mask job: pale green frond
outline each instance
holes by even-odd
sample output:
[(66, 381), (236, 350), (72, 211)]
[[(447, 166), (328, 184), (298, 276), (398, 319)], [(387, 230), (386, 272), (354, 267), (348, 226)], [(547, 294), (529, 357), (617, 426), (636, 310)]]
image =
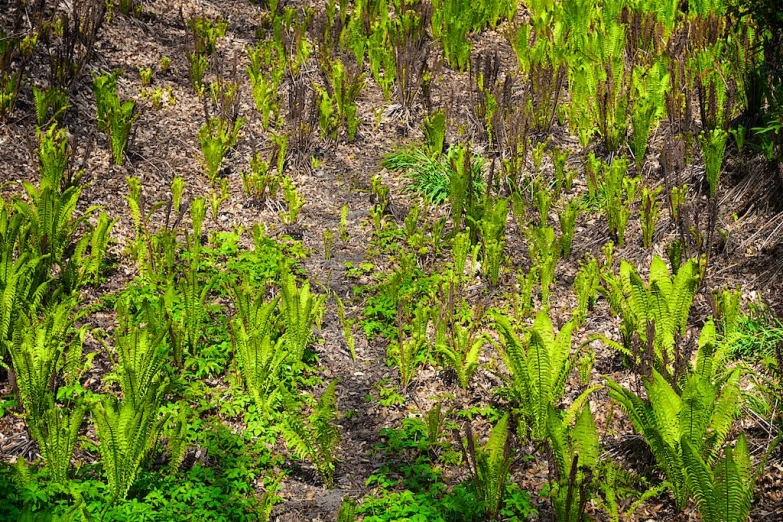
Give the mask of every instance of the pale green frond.
[(558, 469), (562, 476), (568, 476), (570, 472), (571, 458), (570, 452), (568, 448), (568, 438), (566, 434), (566, 430), (567, 424), (559, 418), (556, 410), (551, 405), (548, 409), (547, 422), (547, 440), (551, 447), (553, 456), (558, 466)]
[[(735, 454), (748, 451), (746, 445), (740, 445), (744, 440), (744, 436), (733, 452), (731, 448), (725, 448), (725, 455), (715, 464), (714, 471), (714, 511), (719, 520), (727, 522), (745, 522), (750, 512), (753, 484), (743, 479), (744, 471), (740, 470)], [(742, 460), (748, 458), (747, 455), (738, 458)]]
[(602, 385), (596, 385), (586, 389), (576, 398), (563, 415), (563, 421), (565, 425), (570, 425), (576, 417), (576, 416), (584, 407), (591, 394), (601, 389)]
[(652, 378), (645, 385), (648, 395), (650, 404), (655, 417), (656, 426), (660, 431), (667, 443), (672, 444), (676, 443), (681, 437), (681, 430), (678, 415), (682, 408), (682, 401), (667, 380), (653, 368), (652, 373)]
[(696, 375), (691, 375), (684, 387), (681, 397), (682, 403), (679, 413), (680, 435), (688, 438), (700, 454), (704, 444), (704, 436), (709, 422), (712, 405), (715, 398), (715, 391), (709, 382)]
[(680, 267), (674, 279), (673, 288), (669, 302), (669, 307), (675, 327), (680, 334), (684, 335), (692, 302), (698, 287), (698, 262), (693, 258)]
[(712, 413), (708, 427), (708, 433), (710, 436), (710, 452), (708, 456), (708, 460), (712, 460), (723, 443), (730, 430), (734, 420), (739, 413), (739, 407), (740, 395), (739, 382), (741, 375), (740, 369), (734, 369), (723, 384), (719, 394), (712, 407)]
[(599, 449), (599, 441), (598, 434), (590, 408), (588, 403), (586, 404), (577, 418), (576, 424), (571, 432), (572, 445), (574, 454), (579, 456), (579, 467), (585, 467), (592, 468), (598, 463)]
[(695, 372), (703, 378), (712, 382), (715, 368), (720, 366), (721, 361), (715, 361), (714, 359), (716, 344), (716, 331), (715, 324), (711, 316), (702, 328), (698, 343), (699, 347), (696, 356)]
[(687, 437), (683, 437), (681, 444), (682, 446), (683, 462), (685, 466), (687, 482), (689, 487), (703, 517), (706, 521), (711, 522), (719, 520), (714, 511), (717, 506), (714, 491), (715, 487), (713, 481), (712, 473), (705, 462), (701, 458), (698, 451)]
[(670, 295), (673, 288), (672, 280), (666, 262), (656, 255), (654, 255), (651, 263), (649, 281), (650, 285), (656, 283), (664, 295)]
[(534, 413), (534, 435), (538, 438), (543, 437), (545, 426), (543, 422), (546, 417), (547, 408), (553, 402), (551, 397), (553, 379), (551, 363), (547, 346), (535, 327), (531, 332), (530, 343), (528, 354), (528, 373), (530, 380), (530, 394), (531, 406)]

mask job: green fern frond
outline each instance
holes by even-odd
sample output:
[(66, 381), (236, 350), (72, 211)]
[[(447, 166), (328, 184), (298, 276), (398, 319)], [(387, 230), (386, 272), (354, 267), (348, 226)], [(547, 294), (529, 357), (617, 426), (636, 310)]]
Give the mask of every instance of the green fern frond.
[(481, 499), (486, 506), (489, 517), (494, 520), (499, 510), (503, 495), (505, 482), (511, 463), (511, 459), (508, 453), (508, 424), (509, 416), (507, 412), (491, 430), (488, 440), (484, 446), (475, 450), (474, 461), (475, 472), (474, 483)]
[(150, 395), (137, 409), (131, 402), (119, 402), (112, 396), (105, 396), (92, 410), (99, 440), (98, 448), (102, 458), (104, 472), (107, 477), (109, 489), (114, 500), (125, 498), (136, 477), (143, 458), (150, 449), (165, 418), (158, 419), (157, 399)]
[(281, 428), (284, 437), (288, 446), (299, 458), (309, 460), (314, 466), (328, 488), (332, 487), (334, 483), (334, 474), (337, 448), (341, 438), (340, 428), (336, 423), (339, 413), (337, 408), (336, 387), (338, 380), (333, 380), (327, 387), (317, 402), (313, 411), (306, 423), (294, 413), (286, 416)]
[(694, 498), (704, 519), (708, 521), (714, 521), (718, 520), (714, 511), (717, 506), (714, 496), (714, 485), (712, 473), (705, 462), (700, 456), (698, 451), (687, 437), (683, 437), (681, 442), (683, 458), (683, 462), (685, 466), (687, 481)]
[(311, 339), (313, 326), (320, 324), (320, 318), (323, 312), (323, 304), (326, 296), (318, 296), (311, 293), (309, 282), (305, 282), (298, 288), (294, 276), (285, 270), (281, 276), (282, 313), (286, 327), (285, 336), (287, 345), (286, 349), (291, 355), (292, 362), (301, 361), (304, 352)]

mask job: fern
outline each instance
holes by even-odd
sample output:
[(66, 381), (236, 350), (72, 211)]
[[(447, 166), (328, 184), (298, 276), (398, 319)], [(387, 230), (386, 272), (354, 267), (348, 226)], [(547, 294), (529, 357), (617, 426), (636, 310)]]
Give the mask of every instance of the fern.
[(38, 444), (43, 458), (49, 470), (53, 481), (64, 485), (68, 484), (68, 471), (76, 444), (77, 436), (82, 424), (87, 409), (80, 401), (68, 408), (55, 406), (53, 398), (40, 419), (31, 419), (28, 424), (31, 433)]
[(300, 458), (310, 460), (328, 488), (333, 488), (336, 456), (335, 454), (341, 437), (340, 427), (335, 424), (339, 414), (337, 407), (336, 393), (335, 388), (338, 381), (334, 379), (328, 386), (317, 402), (313, 412), (306, 421), (295, 414), (287, 415), (281, 429), (287, 445)]
[(467, 427), (467, 453), (471, 460), (474, 486), (479, 499), (486, 508), (486, 513), (489, 520), (498, 520), (500, 506), (502, 505), (505, 482), (512, 462), (508, 437), (509, 414), (507, 412), (492, 429), (486, 444), (482, 447), (477, 447), (469, 423)]
[(561, 230), (561, 235), (559, 247), (561, 256), (565, 258), (570, 257), (575, 230), (576, 222), (580, 209), (577, 199), (573, 199), (567, 203), (565, 207), (559, 215), (559, 219)]
[(446, 113), (442, 110), (437, 110), (423, 120), (422, 126), (422, 130), (425, 136), (426, 144), (430, 157), (439, 157), (445, 151), (446, 123)]
[(223, 159), (229, 151), (236, 143), (245, 120), (241, 117), (232, 123), (221, 118), (211, 118), (199, 129), (198, 138), (201, 146), (206, 173), (210, 182), (214, 182), (219, 172)]
[(699, 138), (704, 158), (705, 174), (708, 184), (710, 200), (716, 197), (722, 163), (728, 134), (723, 129), (715, 129), (711, 131), (705, 131)]
[(116, 370), (121, 388), (124, 395), (124, 401), (136, 410), (153, 400), (165, 382), (164, 371), (167, 353), (162, 342), (167, 332), (167, 326), (157, 314), (162, 313), (146, 299), (139, 307), (143, 315), (142, 319), (147, 325), (143, 328), (137, 325), (128, 309), (129, 302), (119, 301), (117, 307), (118, 327), (115, 332), (115, 345), (118, 358)]
[(424, 305), (418, 305), (415, 310), (411, 325), (411, 336), (404, 336), (402, 311), (401, 306), (398, 310), (398, 333), (397, 340), (389, 345), (388, 355), (397, 367), (400, 375), (400, 385), (402, 390), (406, 390), (415, 376), (418, 369), (428, 354), (429, 341), (427, 335), (431, 312), (430, 308)]
[(548, 409), (547, 430), (556, 474), (552, 483), (551, 497), (557, 520), (565, 522), (581, 522), (584, 518), (584, 508), (595, 487), (592, 483), (599, 459), (599, 442), (598, 435), (589, 405), (584, 405), (577, 417), (575, 425), (571, 428), (566, 420), (561, 420), (557, 412), (550, 405)]
[(305, 350), (311, 339), (314, 325), (320, 326), (320, 319), (323, 313), (325, 297), (311, 294), (309, 282), (305, 281), (301, 287), (297, 287), (296, 281), (293, 275), (284, 269), (281, 279), (281, 298), (282, 315), (285, 326), (285, 342), (286, 350), (290, 355), (291, 363), (298, 363), (303, 357)]
[(593, 310), (598, 292), (600, 279), (597, 261), (593, 258), (587, 258), (584, 263), (580, 263), (580, 268), (574, 280), (573, 288), (577, 296), (577, 306), (574, 312), (574, 317), (577, 324), (581, 324), (585, 319), (588, 310)]
[(734, 449), (727, 446), (724, 450), (724, 456), (716, 462), (712, 468), (702, 458), (698, 450), (691, 441), (684, 437), (682, 441), (683, 457), (688, 485), (698, 506), (701, 517), (705, 522), (744, 522), (749, 516), (753, 494), (754, 477), (747, 445), (744, 435), (741, 435)]
[[(603, 290), (613, 304), (612, 308), (620, 313), (625, 325), (623, 352), (629, 354), (631, 350), (630, 341), (631, 334), (637, 334), (642, 344), (651, 343), (654, 349), (656, 369), (665, 374), (671, 374), (680, 354), (676, 350), (677, 337), (685, 335), (690, 308), (697, 288), (698, 278), (698, 263), (693, 259), (681, 266), (674, 278), (670, 275), (665, 262), (655, 255), (651, 264), (648, 285), (644, 283), (634, 267), (626, 261), (621, 262), (619, 279), (608, 274), (604, 275), (605, 286)], [(611, 346), (618, 348), (617, 343), (610, 342)], [(654, 337), (648, 339), (650, 332)]]
[[(81, 187), (77, 185), (80, 175), (66, 179), (63, 163), (54, 164), (48, 160), (41, 164), (41, 180), (38, 188), (27, 182), (22, 183), (29, 201), (16, 200), (14, 210), (27, 221), (28, 232), (25, 236), (27, 248), (34, 257), (40, 258), (32, 284), (37, 287), (50, 279), (52, 267), (59, 267), (61, 273), (59, 279), (66, 293), (73, 291), (80, 283), (73, 278), (76, 261), (71, 260), (73, 251), (77, 245), (76, 236), (78, 230), (99, 207), (90, 206), (78, 217), (74, 217), (81, 192)], [(47, 139), (42, 136), (42, 147), (38, 152), (45, 153)], [(68, 263), (74, 263), (70, 268)]]
[[(739, 401), (739, 370), (732, 370), (724, 376), (720, 373), (721, 354), (715, 351), (714, 338), (714, 327), (708, 323), (703, 332), (695, 370), (687, 377), (682, 391), (679, 395), (660, 373), (652, 368), (651, 375), (644, 383), (648, 399), (644, 400), (629, 390), (608, 379), (611, 397), (620, 404), (629, 416), (636, 430), (643, 435), (673, 492), (679, 509), (684, 507), (692, 484), (686, 480), (683, 444), (683, 440), (687, 441), (695, 453), (708, 464), (712, 463), (729, 432), (737, 412)], [(714, 359), (717, 364), (707, 363)]]
[[(22, 216), (17, 214), (18, 219), (12, 219), (6, 231), (2, 236), (6, 249), (2, 253), (2, 263), (0, 263), (0, 356), (5, 353), (7, 343), (13, 339), (14, 331), (13, 327), (23, 312), (30, 304), (29, 299), (35, 295), (41, 295), (47, 286), (46, 282), (35, 288), (33, 281), (33, 277), (41, 258), (32, 258), (27, 252), (20, 254), (14, 261), (15, 240)], [(1, 356), (0, 361), (4, 360), (5, 356)]]
[(58, 123), (62, 123), (62, 117), (64, 113), (70, 106), (68, 93), (64, 90), (54, 86), (44, 89), (40, 89), (34, 86), (33, 90), (37, 123), (38, 127), (42, 128), (53, 120)]
[(570, 322), (566, 323), (556, 336), (546, 310), (538, 314), (532, 327), (524, 333), (522, 339), (516, 334), (508, 319), (499, 314), (495, 315), (495, 321), (502, 340), (501, 356), (510, 374), (511, 391), (517, 404), (521, 409), (531, 440), (543, 440), (546, 434), (546, 422), (550, 405), (557, 404), (563, 395), (566, 381), (575, 366), (580, 351), (571, 354), (571, 343), (574, 324)]
[(550, 292), (550, 286), (554, 281), (557, 264), (560, 258), (560, 249), (558, 243), (555, 238), (555, 233), (553, 227), (533, 227), (527, 231), (528, 241), (528, 247), (530, 258), (534, 266), (538, 267), (539, 277), (539, 281), (541, 285), (541, 299), (543, 303), (548, 303)]
[(492, 286), (498, 285), (505, 244), (505, 230), (508, 212), (507, 200), (487, 198), (485, 205), (484, 214), (477, 224), (482, 235), (484, 257), (482, 267), (489, 281)]
[(136, 109), (136, 104), (134, 100), (121, 101), (117, 92), (117, 80), (120, 73), (110, 73), (112, 74), (95, 75), (93, 81), (93, 88), (96, 99), (98, 125), (99, 129), (109, 134), (112, 151), (112, 156), (116, 165), (121, 165), (123, 161), (123, 154), (126, 147), (132, 126), (140, 116)]
[(436, 348), (455, 372), (461, 388), (466, 389), (472, 376), (478, 368), (479, 359), (484, 341), (482, 337), (474, 340), (474, 331), (472, 327), (468, 326), (463, 326), (456, 321), (453, 326), (450, 338), (448, 344), (444, 343), (438, 344)]
[(71, 301), (63, 301), (44, 311), (43, 318), (39, 319), (34, 307), (30, 316), (23, 314), (17, 319), (12, 336), (12, 342), (8, 344), (12, 366), (15, 374), (20, 401), (31, 425), (36, 425), (44, 420), (46, 412), (52, 407), (53, 382), (63, 365), (62, 357), (69, 343), (68, 334), (73, 324), (75, 303)]
[(102, 212), (98, 218), (97, 222), (93, 228), (91, 234), (85, 234), (76, 246), (73, 257), (75, 261), (79, 285), (93, 283), (97, 283), (100, 275), (107, 252), (110, 239), (110, 232), (119, 219), (110, 220), (106, 212)]
[(261, 296), (254, 298), (249, 293), (245, 293), (234, 287), (234, 302), (237, 313), (231, 321), (232, 342), (238, 363), (243, 375), (246, 386), (258, 409), (265, 413), (269, 412), (279, 397), (279, 372), (282, 365), (289, 357), (283, 337), (278, 338), (276, 342), (272, 342), (273, 322), (273, 313), (279, 303), (279, 297), (267, 303), (264, 302)]
[(125, 498), (136, 477), (143, 458), (151, 448), (165, 417), (158, 418), (158, 398), (155, 393), (149, 393), (144, 401), (136, 406), (128, 401), (119, 402), (114, 396), (105, 396), (93, 407), (93, 416), (99, 441), (98, 447), (102, 460), (104, 472), (107, 477), (109, 490), (113, 502)]

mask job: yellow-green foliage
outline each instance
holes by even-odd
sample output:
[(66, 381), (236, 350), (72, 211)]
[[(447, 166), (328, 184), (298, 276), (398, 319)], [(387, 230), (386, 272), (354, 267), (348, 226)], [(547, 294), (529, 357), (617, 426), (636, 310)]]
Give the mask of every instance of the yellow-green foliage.
[(643, 435), (655, 458), (658, 466), (664, 474), (674, 495), (679, 509), (683, 509), (692, 490), (686, 478), (686, 464), (683, 459), (683, 440), (690, 444), (691, 453), (697, 454), (708, 464), (713, 462), (728, 435), (739, 406), (739, 370), (723, 371), (723, 351), (716, 346), (714, 323), (710, 320), (705, 326), (700, 337), (695, 369), (686, 376), (682, 390), (678, 392), (657, 370), (651, 369), (651, 375), (644, 382), (647, 399), (642, 398), (612, 380), (607, 379), (611, 397), (620, 404), (629, 416), (637, 432)]
[(510, 385), (516, 404), (522, 412), (520, 423), (524, 423), (525, 430), (520, 431), (534, 440), (542, 440), (546, 435), (546, 426), (549, 406), (558, 404), (563, 395), (565, 384), (577, 361), (578, 352), (571, 354), (572, 335), (574, 326), (572, 322), (567, 322), (556, 335), (546, 310), (538, 314), (532, 327), (524, 331), (520, 338), (507, 318), (499, 314), (495, 315), (496, 326), (501, 337), (500, 354), (510, 374)]
[(475, 488), (479, 498), (486, 507), (487, 516), (492, 520), (497, 520), (498, 514), (503, 497), (505, 483), (512, 462), (508, 437), (509, 433), (509, 416), (507, 412), (492, 429), (486, 444), (478, 448), (470, 430), (467, 439), (468, 453), (472, 460)]
[(328, 386), (317, 402), (312, 414), (305, 420), (298, 411), (287, 415), (281, 429), (287, 444), (299, 458), (310, 460), (328, 488), (332, 487), (334, 483), (334, 474), (337, 448), (341, 438), (341, 429), (336, 423), (339, 415), (335, 387), (338, 381), (334, 379)]
[(136, 406), (127, 401), (119, 401), (113, 396), (104, 396), (100, 402), (93, 407), (93, 416), (99, 441), (98, 447), (112, 500), (124, 499), (135, 479), (143, 459), (150, 449), (165, 418), (158, 418), (158, 401), (150, 393), (144, 402)]
[(464, 326), (455, 321), (450, 337), (447, 333), (443, 341), (435, 347), (444, 358), (449, 366), (455, 370), (460, 385), (463, 389), (467, 387), (472, 376), (477, 370), (482, 347), (485, 341), (482, 335), (475, 339), (475, 330), (469, 326)]
[(583, 516), (582, 509), (588, 498), (583, 498), (592, 488), (591, 482), (596, 478), (594, 473), (599, 460), (599, 442), (598, 433), (588, 404), (583, 406), (573, 427), (561, 418), (555, 409), (550, 406), (548, 410), (547, 427), (548, 440), (556, 466), (556, 479), (552, 484), (551, 497), (558, 521), (566, 522), (580, 522)]
[[(675, 345), (678, 336), (685, 336), (690, 308), (698, 285), (698, 262), (691, 259), (682, 266), (674, 277), (671, 276), (665, 262), (654, 255), (650, 268), (649, 282), (645, 285), (635, 268), (629, 262), (623, 261), (620, 268), (620, 277), (625, 298), (622, 302), (621, 313), (626, 324), (631, 326), (644, 344), (648, 341), (649, 323), (653, 326), (654, 336), (651, 340), (655, 350), (656, 358), (662, 363), (665, 359), (669, 364), (675, 361)], [(632, 331), (627, 331), (625, 335), (630, 335)]]
[(290, 354), (291, 362), (295, 363), (301, 361), (304, 351), (311, 339), (313, 327), (317, 325), (320, 329), (320, 322), (323, 312), (323, 306), (326, 296), (311, 294), (310, 285), (306, 280), (299, 288), (293, 275), (286, 271), (281, 277), (281, 313), (285, 326), (285, 349)]
[(683, 457), (687, 482), (696, 502), (702, 519), (706, 522), (746, 522), (750, 513), (755, 475), (745, 437), (742, 433), (735, 447), (725, 447), (723, 457), (710, 467), (700, 455), (698, 449), (686, 438), (682, 439)]
[(260, 412), (267, 413), (278, 398), (279, 370), (288, 357), (289, 352), (282, 336), (272, 341), (274, 314), (280, 300), (279, 296), (266, 304), (261, 296), (256, 296), (235, 286), (232, 288), (236, 314), (231, 320), (232, 341), (238, 364), (243, 376), (245, 385)]

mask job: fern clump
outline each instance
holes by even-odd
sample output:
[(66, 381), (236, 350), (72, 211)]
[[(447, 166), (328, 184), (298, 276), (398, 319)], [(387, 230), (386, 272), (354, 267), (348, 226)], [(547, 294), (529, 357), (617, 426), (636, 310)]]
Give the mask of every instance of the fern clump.
[(117, 400), (114, 396), (105, 396), (93, 409), (93, 418), (96, 425), (99, 442), (98, 447), (102, 460), (104, 472), (107, 476), (109, 492), (113, 501), (124, 499), (136, 478), (143, 459), (150, 450), (153, 443), (165, 418), (158, 418), (158, 402), (153, 393), (146, 397), (145, 401), (137, 406), (130, 402)]
[(499, 282), (500, 270), (503, 258), (505, 243), (505, 230), (508, 212), (507, 200), (486, 198), (482, 219), (477, 223), (481, 236), (484, 254), (482, 267), (491, 285), (496, 286)]
[(460, 387), (466, 389), (471, 378), (479, 366), (479, 359), (485, 340), (482, 336), (476, 338), (474, 328), (470, 325), (464, 326), (460, 323), (455, 321), (449, 334), (445, 336), (443, 342), (437, 344), (436, 348), (448, 365), (455, 371)]
[(557, 404), (563, 396), (566, 382), (578, 361), (579, 350), (572, 354), (571, 347), (574, 322), (567, 322), (556, 335), (553, 326), (546, 311), (541, 311), (537, 316), (532, 327), (523, 332), (522, 337), (518, 336), (508, 319), (500, 314), (495, 315), (496, 325), (501, 338), (500, 354), (510, 374), (509, 384), (511, 393), (520, 412), (520, 432), (531, 439), (538, 441), (545, 439), (549, 405)]
[(576, 225), (576, 221), (581, 209), (578, 200), (573, 199), (568, 202), (563, 210), (558, 215), (561, 229), (560, 248), (560, 255), (564, 258), (570, 257)]
[(34, 425), (43, 420), (47, 413), (53, 406), (53, 383), (63, 366), (64, 355), (69, 349), (69, 331), (73, 325), (75, 301), (65, 300), (45, 311), (42, 318), (37, 318), (38, 310), (34, 307), (29, 315), (20, 313), (13, 327), (11, 343), (7, 343), (13, 370), (15, 374), (19, 398), (30, 423)]
[(96, 98), (98, 127), (109, 134), (113, 158), (116, 165), (122, 165), (124, 152), (128, 142), (133, 124), (137, 121), (140, 115), (136, 110), (136, 102), (132, 100), (121, 101), (117, 92), (117, 85), (118, 73), (95, 75), (93, 83), (94, 94)]
[(286, 350), (290, 355), (290, 362), (296, 363), (302, 360), (305, 350), (311, 339), (314, 325), (320, 327), (320, 323), (324, 310), (325, 296), (311, 293), (309, 281), (305, 281), (299, 288), (294, 277), (286, 269), (281, 277), (281, 314), (285, 327), (284, 341)]
[(267, 413), (278, 400), (280, 382), (279, 373), (283, 364), (289, 356), (283, 337), (278, 337), (277, 341), (272, 341), (274, 313), (278, 305), (279, 297), (267, 303), (263, 302), (263, 296), (255, 297), (237, 287), (232, 287), (236, 314), (231, 321), (232, 342), (236, 356), (246, 387), (260, 412)]
[(287, 415), (281, 427), (282, 432), (287, 444), (299, 458), (306, 459), (312, 463), (327, 487), (331, 489), (334, 484), (334, 475), (337, 449), (341, 438), (341, 428), (336, 424), (339, 414), (335, 388), (338, 381), (334, 380), (327, 387), (317, 402), (312, 413), (309, 418), (303, 419), (295, 413)]
[(699, 138), (704, 158), (705, 170), (705, 176), (708, 183), (709, 194), (709, 198), (713, 199), (716, 197), (720, 174), (728, 133), (721, 129), (715, 129), (711, 131), (705, 131)]
[(550, 287), (555, 280), (555, 272), (560, 256), (560, 244), (556, 239), (555, 230), (551, 227), (533, 227), (527, 230), (529, 257), (538, 271), (538, 279), (541, 289), (541, 299), (543, 303), (548, 303), (550, 292)]
[(64, 485), (68, 483), (68, 471), (78, 435), (87, 409), (81, 400), (64, 407), (56, 403), (57, 390), (54, 385), (64, 372), (67, 384), (77, 381), (80, 374), (83, 335), (70, 336), (74, 320), (74, 302), (66, 300), (44, 311), (42, 319), (36, 317), (38, 311), (34, 309), (30, 317), (22, 314), (14, 326), (12, 342), (8, 343), (19, 398), (24, 410), (30, 433), (36, 442), (54, 481)]
[(262, 124), (265, 130), (269, 129), (270, 123), (278, 119), (280, 112), (280, 103), (278, 91), (285, 75), (285, 51), (281, 42), (272, 39), (258, 42), (255, 47), (247, 47), (247, 54), (249, 62), (247, 69), (250, 80), (252, 93), (257, 111), (261, 114)]
[(584, 510), (596, 487), (599, 458), (599, 437), (589, 404), (582, 407), (572, 428), (568, 421), (561, 418), (554, 408), (550, 406), (548, 410), (547, 427), (548, 440), (554, 462), (554, 476), (550, 478), (550, 496), (558, 522), (579, 522), (584, 520)]
[[(643, 435), (668, 483), (679, 509), (683, 509), (689, 496), (693, 491), (687, 478), (685, 454), (697, 455), (710, 465), (714, 461), (728, 434), (738, 410), (740, 395), (739, 385), (740, 373), (738, 369), (724, 371), (725, 349), (716, 344), (714, 324), (710, 321), (703, 327), (695, 365), (685, 378), (682, 390), (678, 391), (654, 368), (644, 382), (647, 399), (642, 398), (612, 380), (607, 378), (611, 398), (618, 402), (629, 416), (637, 432)], [(684, 443), (691, 446), (684, 451)]]
[(147, 326), (143, 328), (137, 325), (128, 308), (130, 303), (121, 301), (117, 304), (117, 314), (119, 325), (115, 332), (115, 342), (118, 366), (115, 370), (124, 396), (124, 401), (137, 410), (155, 398), (166, 384), (164, 369), (168, 355), (163, 344), (164, 337), (167, 333), (160, 308), (147, 301), (141, 303), (142, 316)]
[(65, 111), (70, 107), (69, 103), (69, 97), (67, 91), (55, 86), (44, 89), (40, 89), (34, 86), (33, 90), (37, 123), (38, 127), (42, 128), (49, 123), (53, 121), (62, 125), (62, 117)]
[(601, 337), (611, 346), (637, 361), (642, 355), (634, 353), (633, 336), (637, 335), (642, 346), (650, 345), (653, 349), (653, 362), (657, 370), (667, 376), (673, 375), (684, 363), (681, 352), (678, 348), (678, 339), (686, 333), (687, 322), (691, 306), (698, 284), (698, 263), (693, 259), (684, 264), (672, 278), (666, 264), (660, 257), (654, 256), (651, 265), (648, 285), (644, 283), (634, 267), (626, 261), (622, 261), (619, 279), (605, 273), (604, 280), (606, 285), (603, 290), (622, 317), (623, 323), (621, 330), (623, 337), (623, 345)]
[(498, 520), (499, 512), (503, 499), (506, 479), (512, 463), (509, 435), (509, 415), (507, 412), (492, 429), (486, 444), (482, 447), (478, 447), (468, 424), (467, 444), (467, 455), (469, 456), (473, 474), (473, 485), (478, 497), (485, 509), (489, 520)]
[(600, 284), (600, 276), (598, 264), (595, 258), (590, 257), (586, 259), (584, 263), (580, 263), (580, 268), (574, 280), (573, 288), (577, 297), (577, 306), (573, 313), (576, 324), (582, 324), (586, 318), (588, 311), (593, 309), (597, 297)]
[(221, 118), (210, 118), (205, 125), (201, 127), (198, 133), (198, 138), (202, 149), (204, 165), (210, 182), (214, 182), (219, 172), (222, 162), (224, 158), (231, 148), (235, 146), (241, 128), (244, 123), (244, 119), (240, 118), (232, 123)]
[(687, 482), (698, 507), (702, 519), (706, 522), (745, 522), (750, 514), (755, 474), (750, 458), (747, 442), (743, 433), (734, 448), (724, 447), (724, 456), (711, 467), (701, 456), (697, 447), (684, 437), (682, 441), (683, 458)]
[(40, 419), (29, 419), (28, 424), (31, 433), (38, 443), (41, 454), (51, 474), (53, 481), (63, 485), (68, 485), (68, 474), (79, 431), (82, 425), (87, 409), (81, 400), (74, 405), (67, 407), (56, 406), (52, 401)]
[(429, 353), (429, 341), (427, 332), (430, 322), (431, 308), (421, 304), (416, 307), (410, 326), (411, 335), (405, 336), (401, 305), (398, 311), (398, 332), (397, 339), (389, 345), (387, 352), (390, 359), (398, 369), (400, 376), (400, 385), (402, 390), (406, 390), (416, 374), (418, 369)]

